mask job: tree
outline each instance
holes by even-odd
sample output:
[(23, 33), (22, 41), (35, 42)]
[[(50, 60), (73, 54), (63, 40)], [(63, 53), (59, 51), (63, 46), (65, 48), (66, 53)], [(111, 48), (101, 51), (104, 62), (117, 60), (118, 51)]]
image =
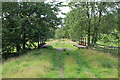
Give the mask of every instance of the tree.
[(54, 31), (56, 28), (56, 26), (60, 24), (60, 19), (55, 15), (57, 15), (59, 11), (58, 4), (55, 5), (47, 3), (41, 2), (40, 3), (34, 2), (3, 2), (2, 6), (3, 8), (2, 18), (3, 22), (3, 39), (3, 52), (10, 52), (15, 50), (16, 47), (17, 52), (18, 52), (24, 49), (29, 48), (30, 48), (35, 45), (35, 42), (38, 42), (38, 48), (41, 42), (42, 43), (46, 40), (43, 40), (43, 38), (46, 39), (50, 37), (49, 35), (51, 35), (52, 36)]
[[(118, 25), (117, 18), (117, 14), (118, 16), (117, 11), (118, 3), (114, 3), (98, 2), (91, 2), (93, 3), (85, 2), (70, 2), (68, 6), (72, 9), (71, 10), (69, 13), (67, 13), (65, 20), (65, 25), (63, 29), (65, 33), (66, 38), (74, 39), (78, 39), (78, 38), (83, 36), (87, 36), (88, 37), (87, 40), (89, 45), (91, 40), (91, 43), (96, 44), (97, 40), (98, 42), (101, 36), (102, 36), (103, 32), (107, 33), (111, 33), (115, 31), (118, 31), (116, 27)], [(108, 29), (109, 27), (109, 31)]]

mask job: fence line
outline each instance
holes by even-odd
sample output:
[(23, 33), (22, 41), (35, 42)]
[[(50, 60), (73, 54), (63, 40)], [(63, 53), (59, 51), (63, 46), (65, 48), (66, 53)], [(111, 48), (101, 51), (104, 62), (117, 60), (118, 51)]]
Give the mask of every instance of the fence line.
[(105, 52), (112, 53), (116, 53), (117, 56), (119, 48), (120, 47), (110, 46), (99, 44), (91, 44), (91, 46), (90, 47), (95, 49), (98, 50)]

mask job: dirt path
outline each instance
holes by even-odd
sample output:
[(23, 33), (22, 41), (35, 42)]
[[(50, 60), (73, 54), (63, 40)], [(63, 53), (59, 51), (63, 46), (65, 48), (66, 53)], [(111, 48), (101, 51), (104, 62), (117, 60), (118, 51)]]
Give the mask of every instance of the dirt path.
[(60, 77), (63, 78), (65, 77), (64, 74), (63, 62), (62, 61), (63, 57), (61, 57), (61, 54), (57, 54), (56, 59), (57, 59), (57, 63), (59, 63), (58, 66), (58, 70), (60, 74)]
[(59, 69), (61, 77), (62, 78), (64, 78), (64, 74), (63, 67), (62, 65), (59, 65)]
[[(61, 78), (64, 78), (64, 72), (63, 65), (61, 64), (59, 64), (58, 67), (60, 74)], [(56, 58), (58, 59), (58, 63), (61, 59), (61, 57)]]
[(70, 48), (56, 48), (56, 50), (73, 50)]

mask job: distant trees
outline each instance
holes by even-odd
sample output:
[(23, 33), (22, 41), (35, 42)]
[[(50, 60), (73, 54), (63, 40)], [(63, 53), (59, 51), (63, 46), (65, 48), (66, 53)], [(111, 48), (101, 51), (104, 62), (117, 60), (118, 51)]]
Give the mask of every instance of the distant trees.
[(63, 28), (57, 28), (55, 32), (55, 38), (58, 39), (64, 38), (64, 34), (65, 35), (63, 31), (64, 31)]
[(58, 14), (59, 10), (58, 6), (61, 4), (50, 4), (42, 2), (39, 3), (35, 2), (3, 2), (2, 5), (2, 26), (3, 30), (2, 35), (2, 42), (3, 52), (9, 52), (17, 50), (16, 51), (18, 52), (22, 50), (23, 49), (30, 48), (35, 46), (35, 42), (37, 42), (39, 47), (40, 42), (44, 37), (44, 39), (48, 39), (48, 38), (53, 36), (54, 30), (55, 30), (57, 25), (59, 25), (61, 21), (56, 15)]
[[(90, 43), (97, 44), (95, 43), (103, 38), (101, 37), (107, 34), (110, 34), (111, 36), (115, 36), (114, 37), (119, 35), (118, 30), (118, 13), (117, 11), (118, 7), (118, 3), (102, 2), (71, 2), (67, 5), (71, 8), (71, 11), (67, 14), (65, 20), (64, 18), (65, 23), (63, 28), (64, 32), (63, 30), (64, 37), (71, 39), (76, 39), (76, 40), (80, 38), (78, 37), (83, 37), (83, 36), (87, 37), (88, 43), (89, 45)], [(118, 41), (118, 39), (119, 37), (115, 38), (114, 39)], [(112, 34), (114, 33), (114, 35), (111, 35)]]

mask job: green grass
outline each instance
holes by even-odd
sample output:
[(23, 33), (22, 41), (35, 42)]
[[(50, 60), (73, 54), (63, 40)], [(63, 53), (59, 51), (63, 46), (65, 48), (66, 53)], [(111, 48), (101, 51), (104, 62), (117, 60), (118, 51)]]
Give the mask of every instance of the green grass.
[(71, 41), (67, 39), (63, 40), (65, 39), (60, 39), (62, 40), (55, 40), (48, 42), (46, 42), (54, 47), (52, 48), (61, 48), (59, 47), (66, 48), (70, 48), (74, 50), (78, 49), (72, 45), (76, 44), (76, 43)]
[[(88, 49), (79, 49), (79, 50), (75, 47), (71, 45), (75, 44), (77, 44), (69, 40), (53, 40), (55, 41), (49, 40), (51, 41), (46, 42), (52, 46), (48, 48), (46, 48), (38, 49), (30, 51), (26, 54), (18, 58), (14, 59), (7, 60), (2, 66), (3, 68), (3, 75), (1, 75), (5, 78), (61, 78), (61, 72), (59, 68), (60, 65), (62, 65), (65, 79), (66, 78), (118, 78), (118, 69), (117, 71), (118, 66), (118, 62), (117, 58), (107, 53), (103, 53), (101, 52), (95, 51)], [(62, 47), (66, 48), (67, 47), (72, 49), (73, 50), (69, 50), (61, 51), (54, 49), (56, 48), (60, 48), (58, 47)]]
[(97, 44), (100, 44), (108, 46), (113, 46), (118, 47), (118, 44), (112, 43), (114, 42), (109, 42), (105, 43), (101, 41), (98, 41)]
[(2, 77), (2, 64), (0, 62), (0, 80)]

